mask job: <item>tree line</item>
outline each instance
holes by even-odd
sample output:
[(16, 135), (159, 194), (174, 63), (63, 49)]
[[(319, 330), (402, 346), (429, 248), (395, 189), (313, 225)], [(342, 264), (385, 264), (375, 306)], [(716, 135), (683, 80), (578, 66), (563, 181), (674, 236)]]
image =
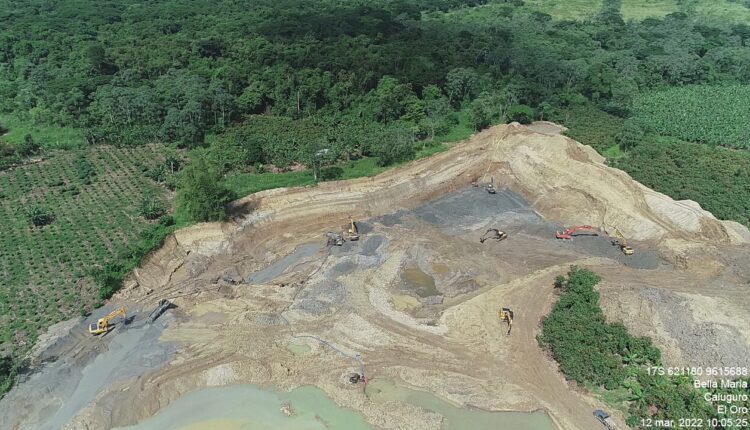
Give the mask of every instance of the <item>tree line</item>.
[[(480, 128), (513, 115), (544, 117), (557, 107), (586, 99), (611, 112), (626, 115), (637, 90), (663, 86), (725, 82), (747, 84), (750, 80), (750, 28), (746, 25), (706, 26), (685, 13), (674, 13), (664, 18), (625, 23), (619, 13), (619, 1), (606, 0), (599, 15), (588, 21), (556, 21), (544, 13), (528, 11), (521, 1), (438, 1), (410, 0), (367, 2), (266, 0), (217, 2), (166, 0), (157, 2), (69, 0), (60, 2), (13, 0), (13, 7), (0, 11), (0, 109), (43, 122), (84, 127), (89, 143), (135, 144), (155, 140), (176, 142), (184, 146), (201, 146), (207, 133), (220, 133), (249, 114), (269, 114), (297, 119), (313, 117), (355, 117), (383, 124), (404, 121), (417, 139), (438, 135), (452, 110), (470, 109), (473, 127)], [(464, 8), (486, 3), (476, 13), (488, 15), (472, 22), (463, 18)]]

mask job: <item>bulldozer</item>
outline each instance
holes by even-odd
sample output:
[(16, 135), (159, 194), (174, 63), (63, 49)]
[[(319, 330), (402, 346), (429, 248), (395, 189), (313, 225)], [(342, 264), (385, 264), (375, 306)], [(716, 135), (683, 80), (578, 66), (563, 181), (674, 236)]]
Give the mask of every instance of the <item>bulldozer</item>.
[(567, 228), (563, 231), (556, 231), (555, 236), (558, 239), (573, 240), (573, 234), (580, 230), (593, 230), (594, 228), (588, 225), (584, 225), (582, 226), (576, 226), (571, 228)]
[(485, 233), (485, 234), (480, 237), (480, 243), (484, 243), (487, 239), (494, 239), (498, 241), (502, 241), (508, 237), (508, 234), (503, 231), (493, 228), (489, 228)]
[(347, 231), (347, 236), (348, 240), (352, 241), (356, 241), (359, 240), (358, 229), (352, 217), (351, 216), (349, 217), (350, 225)]
[(619, 246), (621, 250), (625, 255), (629, 256), (634, 254), (634, 249), (628, 245), (627, 241), (622, 233), (619, 229), (615, 228), (615, 234), (618, 238), (612, 241), (612, 245)]
[(508, 330), (506, 334), (510, 335), (512, 328), (514, 312), (509, 308), (501, 308), (499, 315), (501, 320), (502, 321), (507, 322), (508, 326)]
[(119, 316), (123, 316), (124, 317), (126, 313), (126, 309), (124, 307), (116, 310), (99, 319), (96, 323), (92, 323), (89, 327), (89, 331), (92, 335), (96, 335), (108, 332), (113, 325), (109, 323), (114, 319)]

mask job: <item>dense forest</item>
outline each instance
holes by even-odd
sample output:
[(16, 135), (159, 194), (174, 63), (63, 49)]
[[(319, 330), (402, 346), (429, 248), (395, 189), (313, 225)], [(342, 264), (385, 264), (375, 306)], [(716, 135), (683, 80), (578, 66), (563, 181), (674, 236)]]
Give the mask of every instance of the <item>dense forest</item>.
[[(621, 0), (591, 0), (593, 13), (582, 20), (561, 19), (521, 0), (0, 0), (0, 220), (12, 232), (0, 240), (0, 355), (13, 354), (13, 365), (0, 366), (0, 394), (5, 383), (3, 373), (16, 374), (18, 352), (29, 349), (40, 329), (78, 312), (85, 314), (117, 290), (125, 273), (175, 228), (191, 222), (226, 218), (226, 202), (256, 190), (373, 174), (386, 166), (441, 150), (443, 142), (458, 140), (495, 123), (549, 119), (567, 124), (571, 136), (595, 147), (613, 163), (649, 186), (678, 198), (692, 198), (720, 217), (750, 224), (750, 156), (747, 132), (746, 88), (750, 80), (750, 23), (703, 19), (697, 6), (714, 0), (677, 0), (673, 12), (632, 21), (623, 18)], [(44, 291), (10, 303), (7, 297), (20, 297), (32, 282)], [(706, 119), (683, 122), (697, 113), (706, 113)], [(115, 210), (101, 214), (103, 204)]]
[[(324, 126), (374, 124), (403, 127), (415, 139), (429, 138), (449, 128), (455, 110), (466, 108), (475, 129), (506, 119), (553, 116), (556, 109), (588, 101), (615, 115), (628, 116), (635, 94), (645, 89), (692, 84), (747, 84), (750, 80), (750, 25), (730, 25), (725, 28), (704, 26), (685, 13), (674, 13), (662, 19), (624, 22), (619, 12), (619, 0), (606, 0), (599, 14), (590, 22), (555, 21), (549, 15), (524, 9), (522, 1), (403, 0), (370, 2), (325, 0), (247, 1), (130, 1), (47, 0), (7, 1), (0, 14), (3, 29), (0, 35), (0, 109), (39, 122), (83, 128), (86, 142), (134, 145), (152, 141), (175, 143), (187, 147), (202, 145), (207, 134), (215, 134), (253, 114), (281, 116), (297, 120), (313, 118)], [(481, 3), (486, 17), (465, 22), (461, 10)], [(251, 156), (252, 161), (287, 162), (274, 155), (275, 147)], [(297, 149), (306, 142), (274, 142)], [(340, 133), (327, 133), (328, 140)]]

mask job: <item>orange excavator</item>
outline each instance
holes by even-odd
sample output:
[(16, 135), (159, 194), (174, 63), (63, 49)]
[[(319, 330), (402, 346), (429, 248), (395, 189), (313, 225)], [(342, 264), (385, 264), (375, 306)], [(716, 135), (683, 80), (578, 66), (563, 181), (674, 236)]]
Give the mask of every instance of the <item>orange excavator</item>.
[(576, 226), (571, 228), (567, 228), (563, 231), (556, 231), (555, 236), (557, 239), (561, 239), (572, 240), (573, 238), (573, 234), (581, 230), (592, 230), (595, 228), (586, 224), (582, 226)]

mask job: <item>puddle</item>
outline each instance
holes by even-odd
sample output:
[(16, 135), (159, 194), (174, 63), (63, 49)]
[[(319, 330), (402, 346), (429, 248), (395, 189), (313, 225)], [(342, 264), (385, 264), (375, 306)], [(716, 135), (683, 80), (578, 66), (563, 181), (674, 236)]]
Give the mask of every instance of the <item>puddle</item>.
[[(372, 429), (357, 412), (339, 407), (320, 389), (310, 386), (304, 386), (287, 393), (272, 389), (263, 389), (254, 385), (234, 385), (226, 387), (209, 388), (190, 393), (180, 398), (155, 415), (134, 426), (118, 428), (122, 430), (239, 430), (262, 429), (307, 430), (367, 430)], [(291, 406), (295, 415), (287, 416), (280, 410), (287, 401)]]
[(433, 277), (425, 273), (417, 267), (408, 267), (401, 273), (401, 278), (406, 284), (407, 289), (414, 292), (420, 297), (438, 296), (440, 293), (437, 289)]
[(292, 341), (287, 345), (287, 349), (294, 353), (295, 355), (299, 355), (301, 356), (306, 355), (310, 353), (312, 349), (307, 343), (296, 341)]
[(441, 276), (443, 276), (447, 275), (450, 271), (449, 267), (446, 264), (442, 263), (433, 263), (432, 265), (433, 271), (437, 274)]
[(314, 243), (301, 245), (295, 249), (293, 253), (284, 257), (280, 260), (274, 263), (268, 267), (250, 275), (246, 280), (247, 283), (252, 284), (260, 284), (269, 282), (282, 274), (285, 270), (304, 259), (313, 255), (319, 251), (322, 247), (321, 244)]
[(372, 380), (367, 387), (367, 394), (373, 401), (378, 402), (394, 401), (411, 404), (442, 415), (444, 419), (442, 429), (447, 430), (467, 429), (478, 430), (557, 430), (550, 418), (543, 412), (526, 413), (522, 412), (492, 412), (476, 409), (460, 408), (427, 392), (415, 390), (399, 386), (387, 380)]

